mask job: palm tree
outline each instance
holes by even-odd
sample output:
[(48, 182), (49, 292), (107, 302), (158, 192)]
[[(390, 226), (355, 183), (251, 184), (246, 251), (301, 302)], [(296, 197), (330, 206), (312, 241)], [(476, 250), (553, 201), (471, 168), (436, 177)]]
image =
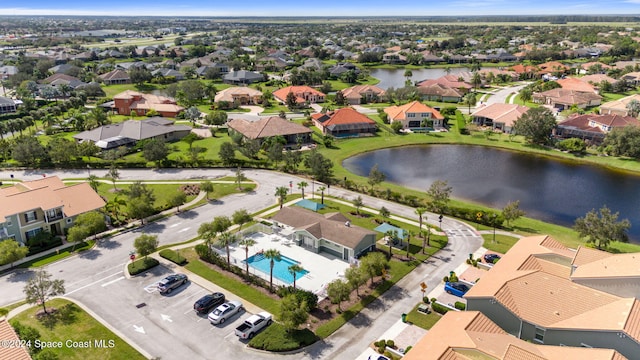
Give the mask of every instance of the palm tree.
[(114, 218), (116, 223), (119, 222), (120, 209), (124, 206), (126, 205), (126, 200), (122, 199), (117, 195), (116, 194), (115, 198), (106, 203), (105, 208), (113, 218), (113, 220)]
[(391, 230), (387, 230), (389, 231), (385, 232), (385, 235), (387, 238), (389, 249), (389, 256), (391, 259), (392, 255), (392, 250), (393, 242), (395, 239), (395, 235), (393, 231)]
[(241, 167), (238, 167), (235, 173), (236, 177), (236, 182), (238, 186), (238, 190), (241, 191), (243, 190), (242, 186), (242, 182), (246, 180), (247, 178), (242, 171)]
[(410, 241), (412, 236), (415, 236), (415, 232), (410, 230), (409, 230), (407, 234), (407, 254), (406, 252), (407, 259), (409, 259), (410, 253)]
[(108, 174), (107, 172), (107, 177), (111, 179), (113, 185), (114, 191), (115, 192), (117, 192), (116, 183), (116, 179), (117, 181), (120, 177), (119, 171), (115, 165), (116, 164), (112, 164), (109, 169)]
[(248, 237), (244, 237), (238, 241), (239, 245), (244, 247), (245, 249), (245, 259), (246, 269), (247, 275), (249, 275), (249, 271), (248, 258), (249, 247), (250, 247), (256, 244), (256, 241), (252, 238)]
[(296, 283), (297, 273), (303, 271), (304, 271), (304, 269), (301, 265), (297, 264), (293, 264), (288, 267), (289, 274), (290, 273), (293, 277), (293, 288), (296, 289)]
[(288, 193), (288, 189), (286, 187), (282, 186), (283, 187), (277, 187), (275, 192), (275, 196), (279, 197), (280, 209), (282, 209), (284, 202)]
[(320, 186), (319, 189), (321, 192), (321, 204), (324, 204), (324, 192), (326, 189), (326, 187), (324, 186)]
[(219, 244), (225, 247), (226, 251), (227, 259), (227, 263), (229, 267), (230, 265), (230, 253), (229, 246), (235, 243), (239, 240), (238, 239), (236, 235), (230, 232), (226, 231), (225, 231), (223, 232), (222, 232), (218, 240), (218, 244)]
[(297, 188), (301, 190), (302, 198), (304, 199), (305, 197), (304, 190), (308, 185), (309, 184), (305, 181), (300, 181), (302, 182), (297, 183)]
[(275, 263), (275, 261), (280, 261), (281, 259), (281, 253), (276, 249), (267, 249), (264, 253), (265, 258), (270, 260), (270, 290), (273, 290), (273, 270)]

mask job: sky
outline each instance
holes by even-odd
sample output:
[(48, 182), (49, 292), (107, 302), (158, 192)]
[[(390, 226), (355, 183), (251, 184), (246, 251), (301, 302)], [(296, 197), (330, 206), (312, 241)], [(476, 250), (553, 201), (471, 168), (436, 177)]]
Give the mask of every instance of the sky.
[(374, 0), (332, 0), (310, 1), (288, 0), (271, 1), (265, 0), (222, 1), (192, 0), (111, 0), (99, 1), (77, 0), (26, 0), (20, 1), (0, 0), (0, 15), (106, 15), (147, 16), (441, 16), (464, 15), (591, 15), (640, 14), (640, 0), (569, 0), (559, 1), (545, 0), (533, 1), (511, 0)]

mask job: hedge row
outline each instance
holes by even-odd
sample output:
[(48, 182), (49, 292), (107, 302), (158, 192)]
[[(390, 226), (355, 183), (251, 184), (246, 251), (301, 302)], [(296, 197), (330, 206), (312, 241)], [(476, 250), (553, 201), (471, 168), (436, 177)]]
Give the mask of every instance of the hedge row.
[(440, 303), (433, 302), (431, 305), (432, 309), (436, 312), (445, 315), (450, 309), (446, 307), (439, 304)]
[(159, 265), (159, 261), (153, 258), (146, 257), (141, 259), (140, 259), (128, 264), (128, 270), (130, 275), (135, 275), (139, 274), (156, 266)]
[(187, 259), (175, 251), (170, 249), (165, 249), (158, 252), (161, 257), (173, 262), (174, 263), (181, 266), (186, 264), (187, 263)]

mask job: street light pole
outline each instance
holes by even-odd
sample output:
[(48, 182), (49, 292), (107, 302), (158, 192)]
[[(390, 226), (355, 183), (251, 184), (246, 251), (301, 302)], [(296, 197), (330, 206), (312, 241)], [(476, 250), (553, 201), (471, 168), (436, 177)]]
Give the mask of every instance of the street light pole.
[(493, 228), (493, 243), (495, 243), (496, 231), (496, 222), (497, 214), (494, 213), (493, 216), (493, 222), (492, 220)]
[(91, 168), (90, 164), (87, 164), (88, 176), (89, 177), (91, 177), (91, 173), (90, 172)]

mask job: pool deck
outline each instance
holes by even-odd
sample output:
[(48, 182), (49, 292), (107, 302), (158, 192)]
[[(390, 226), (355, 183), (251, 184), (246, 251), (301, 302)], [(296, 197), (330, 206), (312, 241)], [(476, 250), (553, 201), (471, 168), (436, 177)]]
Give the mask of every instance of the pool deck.
[[(286, 238), (278, 235), (271, 235), (260, 233), (256, 233), (251, 236), (256, 241), (256, 245), (249, 247), (249, 257), (250, 257), (261, 251), (265, 251), (269, 249), (277, 249), (282, 255), (299, 262), (302, 267), (309, 272), (301, 278), (296, 280), (296, 287), (298, 287), (315, 293), (321, 298), (326, 297), (325, 291), (327, 284), (336, 279), (344, 276), (344, 272), (350, 265), (346, 262), (329, 254), (323, 253), (317, 254), (304, 248), (291, 243), (286, 243)], [(231, 263), (244, 268), (245, 264), (242, 262), (245, 258), (245, 248), (236, 244), (230, 247)], [(250, 267), (250, 272), (269, 280), (269, 273), (264, 274)], [(274, 276), (274, 284), (282, 285), (282, 281), (276, 281)]]

